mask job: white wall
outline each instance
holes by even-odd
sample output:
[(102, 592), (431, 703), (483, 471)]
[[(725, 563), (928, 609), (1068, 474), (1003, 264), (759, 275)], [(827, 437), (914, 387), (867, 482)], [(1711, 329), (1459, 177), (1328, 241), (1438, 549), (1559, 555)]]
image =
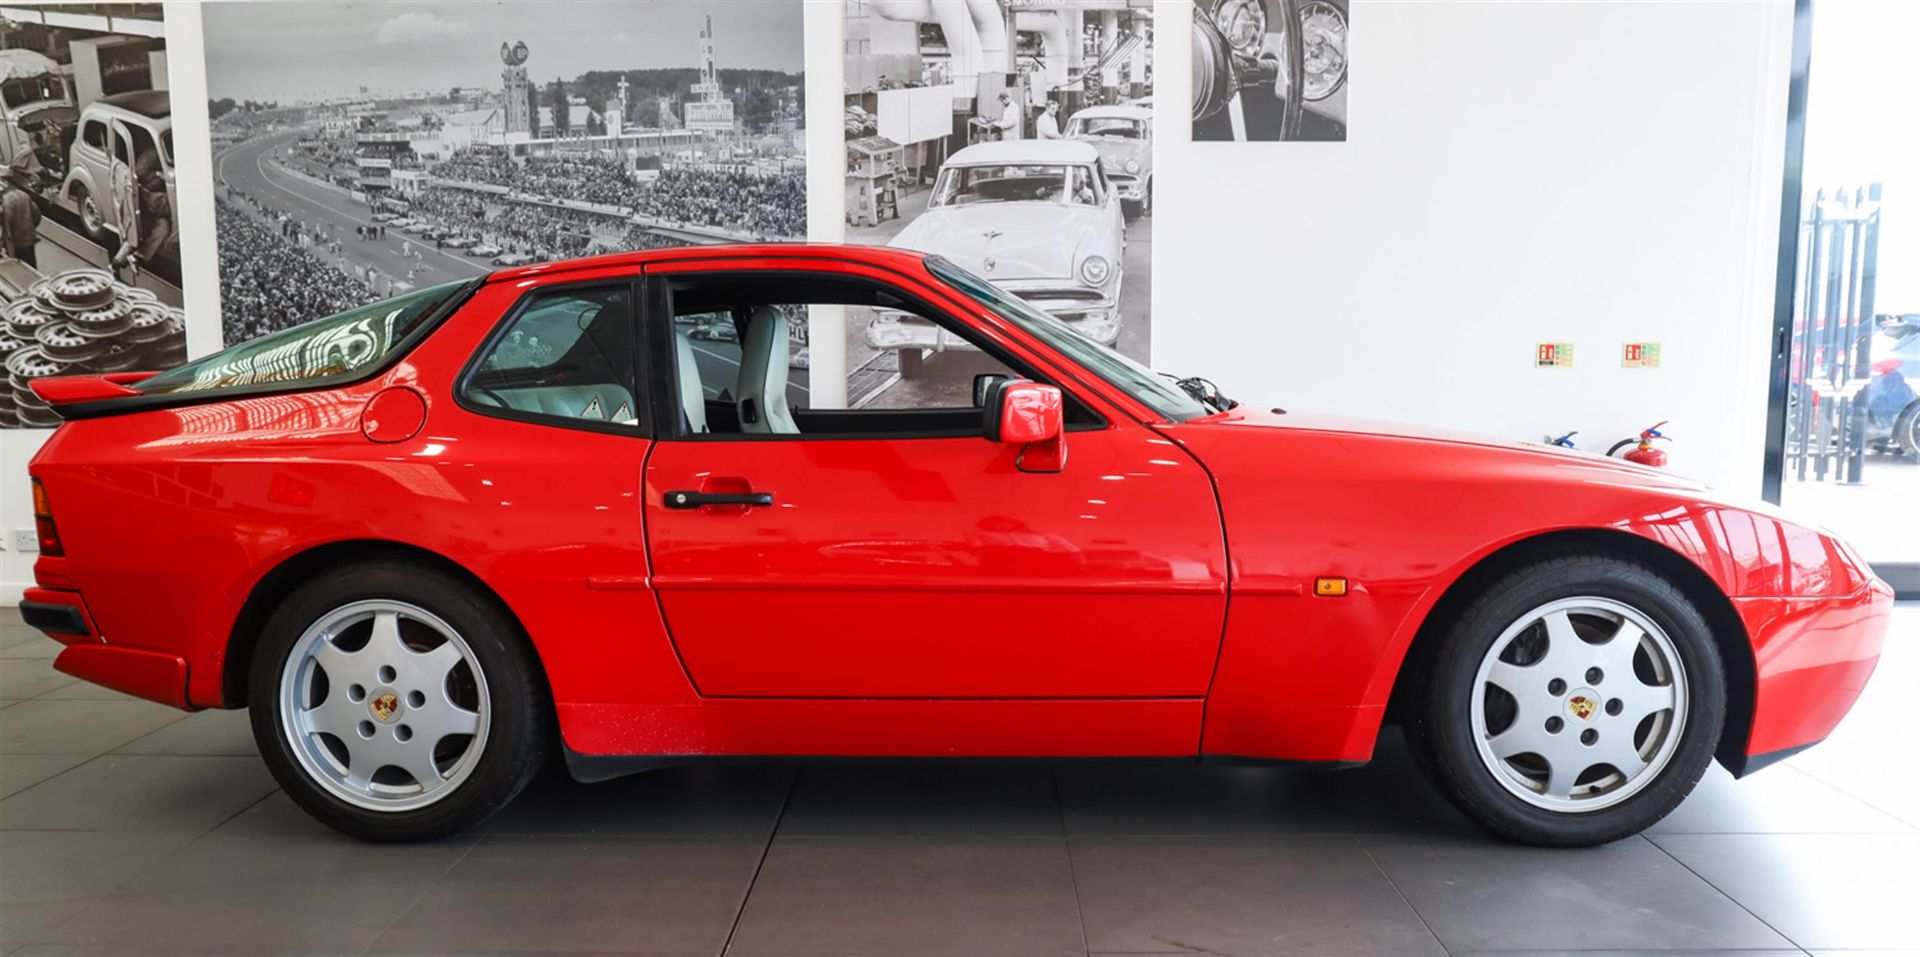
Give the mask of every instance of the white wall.
[[(1210, 376), (1232, 396), (1252, 402), (1458, 427), (1527, 440), (1578, 428), (1581, 447), (1604, 446), (1659, 419), (1671, 419), (1673, 468), (1734, 490), (1758, 490), (1792, 17), (1790, 2), (1357, 2), (1354, 9), (1348, 143), (1185, 143), (1190, 58), (1172, 4), (1161, 3), (1156, 70), (1158, 120), (1152, 353), (1157, 369)], [(1664, 362), (1658, 371), (1621, 369), (1622, 342), (1659, 340)], [(1532, 368), (1537, 341), (1574, 341), (1577, 361), (1570, 371)]]
[[(1757, 489), (1791, 25), (1791, 0), (1644, 3), (1562, 0), (1356, 0), (1347, 144), (1186, 143), (1190, 6), (1183, 0), (1159, 0), (1153, 356), (1159, 369), (1207, 375), (1254, 405), (1318, 409), (1459, 427), (1525, 439), (1578, 428), (1583, 445), (1606, 444), (1660, 418), (1672, 419), (1674, 468), (1737, 490)], [(165, 3), (180, 182), (183, 257), (189, 348), (195, 356), (218, 347), (218, 293), (199, 3)], [(806, 17), (811, 237), (829, 242), (842, 237), (840, 3), (809, 0)], [(32, 527), (25, 467), (46, 433), (2, 431), (0, 444), (0, 603), (31, 581), (32, 554), (12, 550), (11, 529)], [(1660, 340), (1665, 354), (1659, 371), (1621, 370), (1616, 350), (1625, 339)], [(1573, 370), (1536, 370), (1530, 365), (1536, 341), (1575, 341)], [(130, 526), (130, 547), (163, 547)], [(815, 328), (814, 342), (838, 341), (829, 329)], [(815, 374), (840, 370), (817, 355)]]

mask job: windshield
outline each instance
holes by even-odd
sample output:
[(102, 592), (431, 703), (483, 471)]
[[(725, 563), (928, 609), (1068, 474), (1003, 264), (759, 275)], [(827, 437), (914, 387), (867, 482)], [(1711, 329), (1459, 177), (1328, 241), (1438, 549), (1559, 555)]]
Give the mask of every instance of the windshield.
[(1134, 139), (1146, 138), (1146, 122), (1128, 118), (1106, 117), (1089, 118), (1076, 116), (1069, 122), (1068, 135), (1072, 137), (1100, 137)]
[(318, 383), (367, 369), (381, 361), (425, 319), (469, 287), (470, 279), (426, 288), (255, 338), (139, 382), (133, 387), (146, 394), (179, 394), (266, 385)]
[(1090, 167), (1073, 165), (1017, 164), (948, 167), (941, 172), (935, 184), (929, 208), (1008, 202), (1048, 202), (1075, 205), (1098, 205)]
[(8, 107), (18, 107), (44, 101), (65, 99), (65, 89), (59, 79), (49, 74), (37, 77), (20, 78), (0, 84), (0, 97)]
[(930, 257), (924, 261), (931, 272), (961, 292), (974, 299), (1172, 421), (1207, 415), (1212, 411), (1177, 385), (1137, 362), (1074, 331), (1068, 324), (939, 257)]

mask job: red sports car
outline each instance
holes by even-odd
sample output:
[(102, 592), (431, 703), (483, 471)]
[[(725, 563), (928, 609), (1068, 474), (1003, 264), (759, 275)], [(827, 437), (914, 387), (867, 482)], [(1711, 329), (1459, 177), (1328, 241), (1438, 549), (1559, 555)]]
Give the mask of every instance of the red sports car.
[[(121, 691), (184, 708), (250, 708), (260, 750), (287, 792), (327, 824), (371, 840), (426, 839), (476, 824), (510, 801), (555, 749), (584, 780), (715, 755), (1130, 756), (1194, 761), (1364, 763), (1384, 722), (1398, 722), (1435, 783), (1467, 814), (1504, 837), (1556, 846), (1593, 844), (1637, 832), (1674, 808), (1715, 758), (1739, 775), (1823, 739), (1848, 709), (1876, 664), (1892, 594), (1840, 540), (1661, 472), (1562, 450), (1238, 406), (1197, 381), (1164, 379), (943, 259), (876, 247), (690, 247), (519, 268), (405, 295), (259, 338), (164, 373), (45, 379), (33, 388), (67, 420), (31, 465), (42, 552), (23, 616), (67, 645), (55, 667)], [(977, 376), (884, 383), (882, 356), (857, 369), (861, 402), (814, 398), (791, 371), (800, 323), (833, 332), (881, 312), (933, 325), (974, 348), (941, 361), (973, 363)]]

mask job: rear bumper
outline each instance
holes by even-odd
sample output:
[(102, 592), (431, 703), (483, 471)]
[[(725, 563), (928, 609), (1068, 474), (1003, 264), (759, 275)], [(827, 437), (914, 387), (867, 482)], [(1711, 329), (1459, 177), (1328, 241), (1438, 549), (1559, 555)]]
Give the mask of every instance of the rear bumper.
[(100, 634), (78, 593), (70, 590), (34, 587), (26, 589), (19, 607), (24, 622), (63, 644), (98, 644), (103, 641)]
[(1728, 763), (1736, 774), (1754, 770), (1827, 738), (1852, 707), (1878, 663), (1894, 598), (1891, 587), (1876, 578), (1860, 591), (1847, 597), (1734, 599), (1735, 608), (1745, 623), (1754, 651), (1757, 677), (1752, 722), (1742, 761)]
[(187, 662), (179, 656), (137, 649), (82, 644), (68, 647), (53, 661), (56, 670), (120, 692), (185, 710), (194, 710), (187, 696)]
[(60, 640), (71, 636), (85, 640), (92, 637), (92, 630), (85, 617), (78, 607), (64, 604), (35, 602), (23, 600), (19, 607), (24, 623)]
[(188, 665), (184, 658), (168, 653), (106, 644), (77, 592), (59, 589), (28, 588), (19, 608), (26, 623), (68, 646), (53, 660), (55, 670), (130, 695), (189, 711), (195, 707), (188, 698)]

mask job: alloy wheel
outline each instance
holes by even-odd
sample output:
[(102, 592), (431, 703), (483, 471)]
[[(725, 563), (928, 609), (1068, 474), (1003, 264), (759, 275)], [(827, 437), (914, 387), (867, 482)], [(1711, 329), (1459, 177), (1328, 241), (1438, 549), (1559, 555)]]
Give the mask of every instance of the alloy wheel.
[(1555, 812), (1588, 812), (1619, 804), (1655, 780), (1671, 761), (1684, 732), (1688, 690), (1686, 671), (1673, 640), (1648, 615), (1622, 602), (1594, 595), (1554, 600), (1521, 616), (1492, 643), (1479, 666), (1470, 697), (1473, 739), (1482, 764), (1505, 789), (1530, 805)]
[(444, 620), (417, 605), (393, 600), (365, 600), (343, 605), (321, 616), (301, 634), (282, 670), (278, 696), (281, 727), (302, 770), (329, 794), (358, 808), (400, 813), (425, 807), (452, 793), (472, 772), (485, 748), (492, 713), (485, 676), (468, 642)]

